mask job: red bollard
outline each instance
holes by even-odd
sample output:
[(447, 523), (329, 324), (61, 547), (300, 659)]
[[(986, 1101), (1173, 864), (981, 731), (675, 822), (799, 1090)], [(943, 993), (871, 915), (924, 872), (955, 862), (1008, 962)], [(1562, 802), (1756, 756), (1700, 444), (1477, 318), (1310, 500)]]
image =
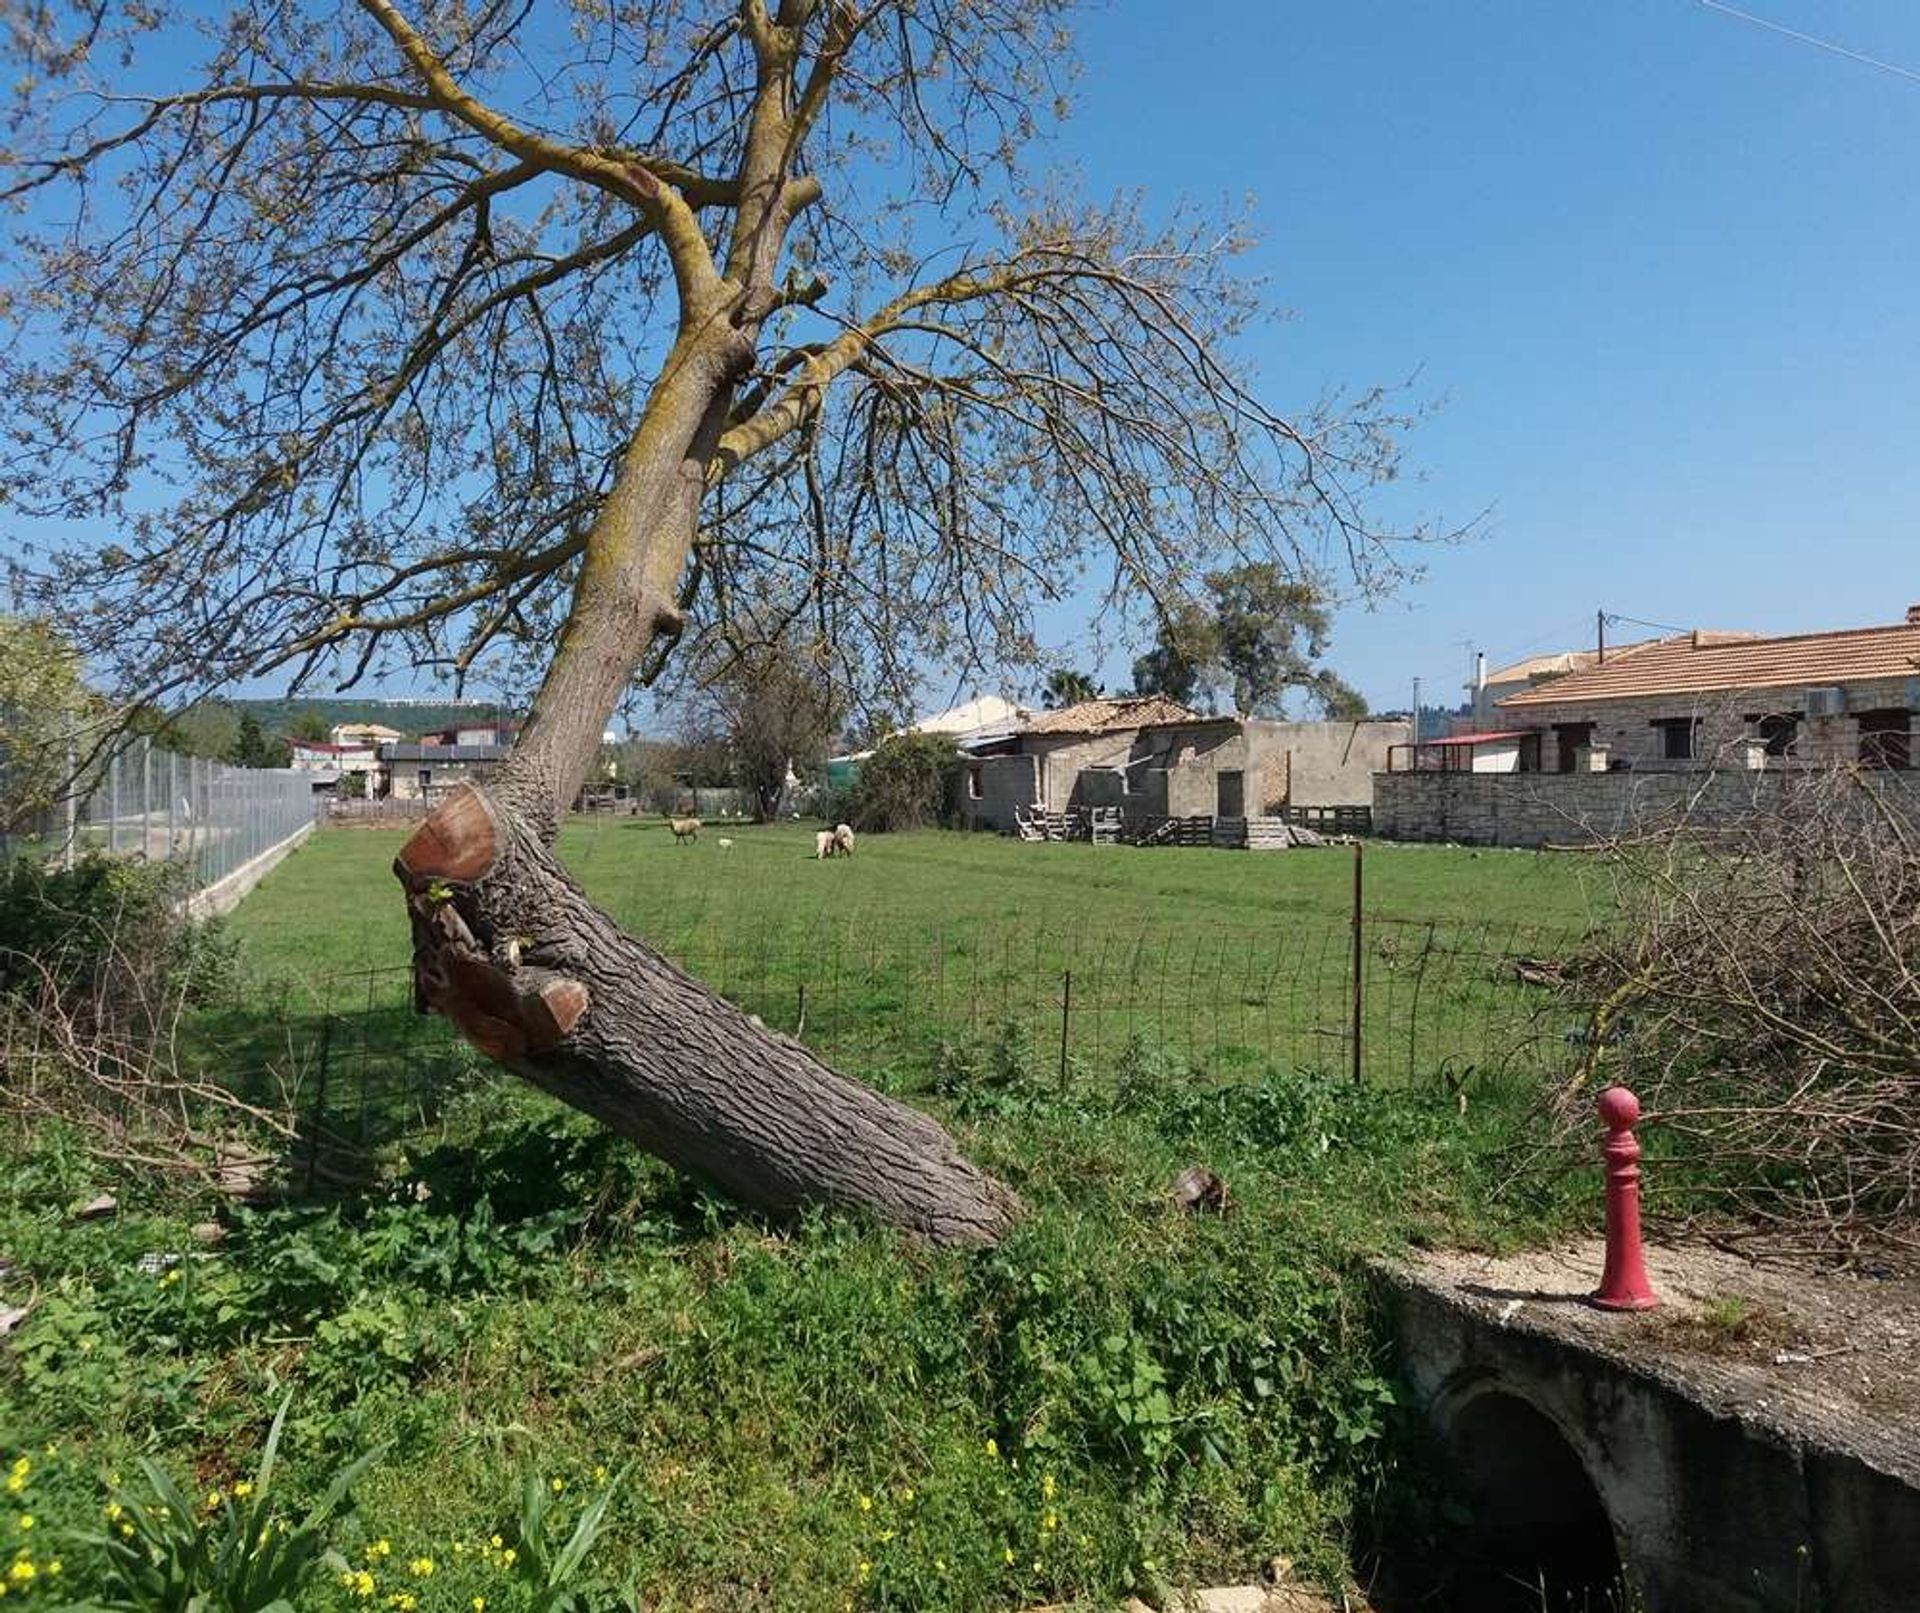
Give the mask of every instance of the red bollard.
[(1626, 1088), (1614, 1086), (1600, 1093), (1596, 1109), (1609, 1134), (1604, 1144), (1606, 1247), (1604, 1271), (1599, 1289), (1590, 1297), (1597, 1307), (1630, 1311), (1651, 1309), (1658, 1304), (1643, 1263), (1639, 1211), (1639, 1145), (1631, 1129), (1640, 1116), (1639, 1100)]

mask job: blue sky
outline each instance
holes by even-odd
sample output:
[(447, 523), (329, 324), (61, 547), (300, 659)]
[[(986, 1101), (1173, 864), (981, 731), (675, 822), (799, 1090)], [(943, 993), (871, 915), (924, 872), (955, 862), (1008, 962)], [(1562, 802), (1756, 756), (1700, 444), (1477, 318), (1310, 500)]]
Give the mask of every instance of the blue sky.
[[(1390, 382), (1418, 372), (1414, 394), (1442, 405), (1408, 440), (1408, 469), (1422, 480), (1395, 489), (1387, 510), (1457, 521), (1488, 511), (1478, 538), (1428, 555), (1429, 577), (1381, 609), (1340, 614), (1333, 660), (1379, 706), (1405, 705), (1416, 674), (1431, 699), (1462, 683), (1469, 639), (1498, 660), (1590, 641), (1596, 607), (1661, 623), (1788, 632), (1898, 620), (1920, 584), (1920, 82), (1834, 56), (1689, 1), (1345, 0), (1327, 4), (1119, 3), (1085, 19), (1078, 109), (1048, 155), (1079, 167), (1089, 188), (1250, 203), (1261, 243), (1252, 264), (1291, 319), (1256, 333), (1251, 351), (1271, 400), (1306, 401), (1327, 385)], [(1920, 7), (1907, 0), (1748, 0), (1745, 9), (1920, 72)], [(1126, 682), (1127, 655), (1110, 653), (1101, 671)]]

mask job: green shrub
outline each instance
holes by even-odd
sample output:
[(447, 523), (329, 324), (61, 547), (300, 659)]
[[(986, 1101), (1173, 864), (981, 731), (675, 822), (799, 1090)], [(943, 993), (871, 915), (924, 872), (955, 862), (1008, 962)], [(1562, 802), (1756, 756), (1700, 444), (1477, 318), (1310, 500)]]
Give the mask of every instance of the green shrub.
[(893, 832), (925, 827), (941, 822), (946, 816), (950, 784), (960, 753), (949, 735), (908, 733), (888, 737), (861, 764), (849, 803), (849, 821), (859, 832)]
[(24, 856), (0, 863), (0, 997), (52, 987), (70, 1010), (81, 1002), (110, 1017), (141, 997), (180, 994), (196, 1004), (212, 999), (232, 980), (235, 946), (217, 924), (192, 925), (178, 909), (188, 890), (189, 873), (181, 864), (114, 858), (96, 852), (77, 858), (71, 868), (52, 867)]

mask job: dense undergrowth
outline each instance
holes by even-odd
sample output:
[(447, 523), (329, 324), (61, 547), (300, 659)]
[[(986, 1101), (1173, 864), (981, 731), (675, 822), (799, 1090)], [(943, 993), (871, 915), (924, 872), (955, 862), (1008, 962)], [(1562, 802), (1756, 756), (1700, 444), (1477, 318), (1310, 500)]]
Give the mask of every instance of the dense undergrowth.
[[(109, 1509), (154, 1505), (134, 1464), (151, 1457), (215, 1527), (234, 1509), (276, 1406), (292, 1394), (275, 1484), (292, 1523), (350, 1461), (375, 1452), (296, 1607), (561, 1608), (527, 1569), (609, 1492), (599, 1537), (568, 1575), (582, 1607), (981, 1608), (1222, 1578), (1282, 1554), (1332, 1581), (1347, 1571), (1350, 1521), (1383, 1479), (1396, 1396), (1360, 1268), (1365, 1255), (1413, 1239), (1498, 1240), (1551, 1225), (1568, 1207), (1553, 1175), (1503, 1181), (1497, 1154), (1527, 1097), (1488, 1086), (1457, 1096), (1365, 1089), (1295, 1070), (1217, 1084), (1135, 1047), (1104, 1078), (1057, 1085), (1015, 1037), (947, 1051), (934, 1070), (880, 1075), (951, 1117), (975, 1154), (1018, 1186), (1032, 1213), (996, 1251), (939, 1255), (843, 1217), (772, 1226), (709, 1198), (585, 1121), (504, 1080), (470, 1090), (425, 1153), (392, 1139), (377, 1188), (330, 1202), (225, 1212), (213, 1242), (209, 1206), (114, 1182), (55, 1129), (11, 1138), (0, 1233), (9, 1296), (31, 1287), (31, 1311), (6, 1341), (0, 1432), (22, 1482), (9, 1482), (0, 1573), (29, 1606), (107, 1587)], [(1217, 1169), (1232, 1191), (1228, 1214), (1193, 1216), (1170, 1206), (1167, 1183), (1194, 1162)], [(107, 1184), (123, 1195), (118, 1215), (77, 1221), (74, 1209)], [(551, 1514), (530, 1524), (526, 1498), (537, 1491)]]

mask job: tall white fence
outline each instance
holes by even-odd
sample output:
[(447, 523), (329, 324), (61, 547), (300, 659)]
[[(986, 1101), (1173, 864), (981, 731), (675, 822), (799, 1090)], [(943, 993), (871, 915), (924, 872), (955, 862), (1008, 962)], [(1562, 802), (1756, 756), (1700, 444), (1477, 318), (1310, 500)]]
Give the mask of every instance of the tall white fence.
[(207, 890), (311, 828), (317, 811), (310, 775), (289, 769), (244, 768), (161, 750), (142, 737), (105, 757), (69, 798), (55, 806), (34, 836), (0, 840), (0, 853), (27, 853), (68, 862), (89, 850), (158, 860), (179, 859), (191, 867), (193, 890)]

